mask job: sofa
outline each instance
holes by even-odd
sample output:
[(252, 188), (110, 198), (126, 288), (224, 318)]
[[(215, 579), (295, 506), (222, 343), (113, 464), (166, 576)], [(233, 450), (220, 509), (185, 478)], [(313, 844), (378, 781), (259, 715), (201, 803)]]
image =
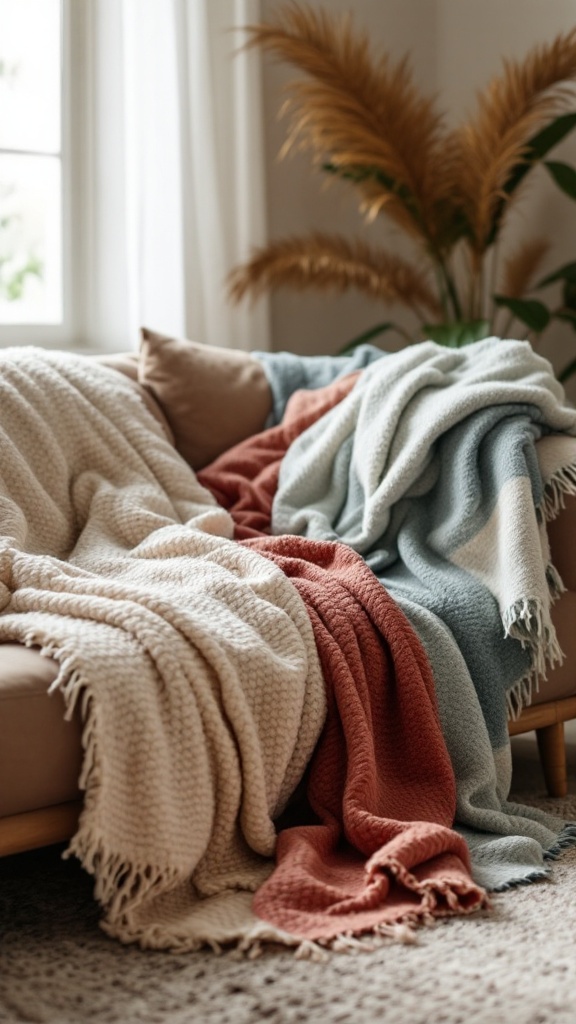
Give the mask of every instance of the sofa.
[[(72, 838), (77, 827), (84, 797), (79, 784), (84, 756), (81, 717), (78, 708), (66, 715), (62, 693), (50, 689), (58, 674), (58, 663), (33, 645), (4, 641), (0, 646), (0, 855), (7, 855)], [(246, 353), (231, 352), (166, 337), (144, 330), (141, 352), (107, 357), (96, 360), (127, 380), (177, 451), (202, 479), (202, 473), (224, 454), (265, 431), (270, 422), (275, 398), (263, 362)], [(565, 795), (567, 787), (564, 723), (576, 717), (576, 579), (572, 578), (572, 559), (564, 556), (573, 544), (571, 533), (576, 499), (569, 494), (563, 502), (568, 512), (559, 514), (547, 527), (553, 561), (566, 587), (554, 603), (552, 615), (564, 661), (540, 675), (528, 705), (509, 716), (508, 731), (511, 737), (535, 729), (545, 783), (551, 797)]]

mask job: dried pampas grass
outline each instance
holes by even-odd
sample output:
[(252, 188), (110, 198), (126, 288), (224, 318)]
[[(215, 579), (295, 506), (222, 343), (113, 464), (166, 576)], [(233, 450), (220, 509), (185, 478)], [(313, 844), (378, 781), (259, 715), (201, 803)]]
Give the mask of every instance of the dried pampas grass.
[(576, 80), (576, 28), (569, 33), (560, 35), (550, 44), (542, 44), (531, 50), (523, 61), (505, 61), (503, 74), (493, 78), (485, 90), (478, 95), (476, 115), (457, 129), (450, 139), (452, 188), (458, 196), (470, 227), (471, 245), (476, 254), (484, 253), (490, 242), (494, 216), (505, 193), (505, 186), (513, 170), (524, 157), (529, 140), (542, 125), (565, 109), (569, 98), (574, 104), (574, 91), (566, 89), (568, 83)]
[(316, 164), (330, 162), (337, 171), (354, 173), (359, 168), (368, 168), (371, 174), (356, 181), (361, 190), (404, 229), (424, 240), (434, 235), (434, 210), (444, 190), (440, 171), (442, 155), (442, 119), (434, 109), (433, 101), (417, 92), (406, 58), (394, 63), (385, 53), (377, 62), (371, 58), (368, 36), (352, 31), (350, 15), (331, 16), (324, 10), (315, 10), (290, 2), (281, 10), (277, 23), (254, 26), (249, 29), (251, 46), (257, 45), (305, 73), (309, 77), (289, 83), (282, 113), (290, 119), (283, 155), (295, 148), (311, 149)]
[(418, 316), (436, 317), (441, 315), (441, 307), (423, 272), (399, 256), (380, 249), (374, 249), (362, 241), (351, 241), (341, 236), (315, 233), (305, 237), (287, 239), (256, 250), (248, 262), (235, 270), (229, 280), (230, 297), (237, 302), (249, 293), (255, 297), (266, 290), (283, 286), (301, 290), (315, 288), (342, 292), (353, 287), (373, 298), (387, 302), (400, 302), (413, 309)]
[[(576, 107), (576, 28), (532, 49), (522, 61), (508, 61), (478, 97), (475, 112), (456, 129), (448, 130), (432, 99), (418, 89), (407, 59), (373, 54), (367, 34), (353, 27), (351, 15), (335, 15), (329, 10), (291, 0), (279, 8), (274, 21), (247, 27), (248, 46), (258, 47), (302, 74), (288, 83), (282, 113), (287, 119), (287, 134), (282, 156), (296, 149), (310, 151), (315, 166), (349, 184), (358, 194), (360, 211), (372, 222), (385, 217), (408, 235), (416, 247), (417, 261), (409, 261), (387, 250), (334, 235), (316, 233), (272, 243), (255, 251), (247, 262), (233, 271), (228, 284), (233, 301), (279, 287), (345, 290), (353, 287), (383, 303), (400, 302), (413, 311), (419, 322), (418, 338), (423, 326), (468, 324), (467, 338), (492, 321), (495, 311), (494, 276), (508, 211), (522, 190), (520, 184), (554, 144), (576, 125), (576, 116), (561, 125), (556, 121), (568, 106)], [(497, 301), (518, 317), (524, 308), (528, 327), (539, 303), (521, 304), (546, 253), (548, 245), (540, 239), (523, 244), (505, 263)], [(552, 129), (553, 142), (538, 143), (543, 128)], [(492, 275), (485, 268), (489, 253)]]

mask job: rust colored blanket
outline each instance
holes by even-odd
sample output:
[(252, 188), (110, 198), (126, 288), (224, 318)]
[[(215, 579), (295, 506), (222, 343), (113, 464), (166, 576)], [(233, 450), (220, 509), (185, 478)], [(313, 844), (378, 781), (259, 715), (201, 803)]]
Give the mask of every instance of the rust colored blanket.
[(353, 377), (315, 392), (297, 393), (290, 402), (284, 422), (228, 452), (200, 474), (200, 478), (236, 521), (236, 537), (273, 560), (294, 583), (309, 611), (328, 691), (328, 717), (308, 772), (306, 792), (310, 821), (299, 821), (279, 832), (276, 869), (255, 895), (254, 910), (258, 916), (298, 938), (330, 943), (342, 936), (384, 932), (400, 922), (416, 922), (426, 916), (470, 912), (485, 904), (485, 894), (470, 878), (467, 844), (452, 829), (455, 806), (454, 777), (437, 716), (432, 675), (422, 645), (405, 617), (358, 555), (343, 545), (288, 536), (266, 537), (280, 463), (288, 444), (315, 419), (343, 397), (354, 384)]

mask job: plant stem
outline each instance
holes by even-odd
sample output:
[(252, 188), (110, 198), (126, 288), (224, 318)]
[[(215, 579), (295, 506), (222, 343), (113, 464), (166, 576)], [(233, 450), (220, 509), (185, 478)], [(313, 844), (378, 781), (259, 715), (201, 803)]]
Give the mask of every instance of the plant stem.
[(502, 334), (500, 336), (501, 338), (506, 339), (508, 338), (511, 327), (515, 319), (514, 314), (510, 314), (507, 321), (503, 326)]
[(498, 260), (500, 253), (500, 249), (497, 243), (492, 247), (492, 259), (490, 279), (490, 293), (488, 297), (491, 301), (490, 314), (489, 323), (490, 321), (490, 330), (494, 332), (495, 319), (497, 312), (496, 304), (493, 302), (492, 297), (496, 291)]
[(565, 383), (576, 371), (576, 357), (558, 374), (558, 379), (561, 383)]
[(451, 301), (455, 321), (460, 321), (463, 319), (462, 314), (462, 310), (460, 302), (454, 282), (443, 258), (437, 254), (437, 264), (441, 272), (443, 282), (446, 288), (446, 292)]
[(482, 316), (484, 305), (485, 281), (485, 269), (483, 259), (479, 264), (477, 278), (477, 300), (475, 313), (475, 317), (479, 319), (483, 317)]
[(448, 321), (450, 317), (447, 293), (444, 277), (440, 269), (439, 262), (435, 262), (435, 273), (440, 301), (442, 308), (444, 320)]

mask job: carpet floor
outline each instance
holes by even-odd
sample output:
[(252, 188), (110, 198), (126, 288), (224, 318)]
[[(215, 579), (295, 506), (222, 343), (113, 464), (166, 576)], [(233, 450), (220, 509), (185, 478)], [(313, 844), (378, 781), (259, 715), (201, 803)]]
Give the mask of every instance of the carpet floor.
[[(203, 953), (180, 955), (141, 951), (109, 940), (98, 927), (98, 911), (91, 896), (91, 881), (76, 863), (62, 861), (57, 848), (9, 857), (0, 862), (0, 1023), (5, 1024), (249, 1024), (373, 1024), (576, 1024), (576, 849), (570, 850), (555, 864), (553, 879), (496, 896), (490, 912), (421, 929), (414, 945), (389, 944), (371, 953), (334, 954), (324, 963), (295, 959), (291, 951), (270, 951), (253, 960)], [(576, 734), (569, 744), (570, 796), (556, 802), (545, 797), (532, 736), (514, 740), (515, 796), (576, 821)]]

